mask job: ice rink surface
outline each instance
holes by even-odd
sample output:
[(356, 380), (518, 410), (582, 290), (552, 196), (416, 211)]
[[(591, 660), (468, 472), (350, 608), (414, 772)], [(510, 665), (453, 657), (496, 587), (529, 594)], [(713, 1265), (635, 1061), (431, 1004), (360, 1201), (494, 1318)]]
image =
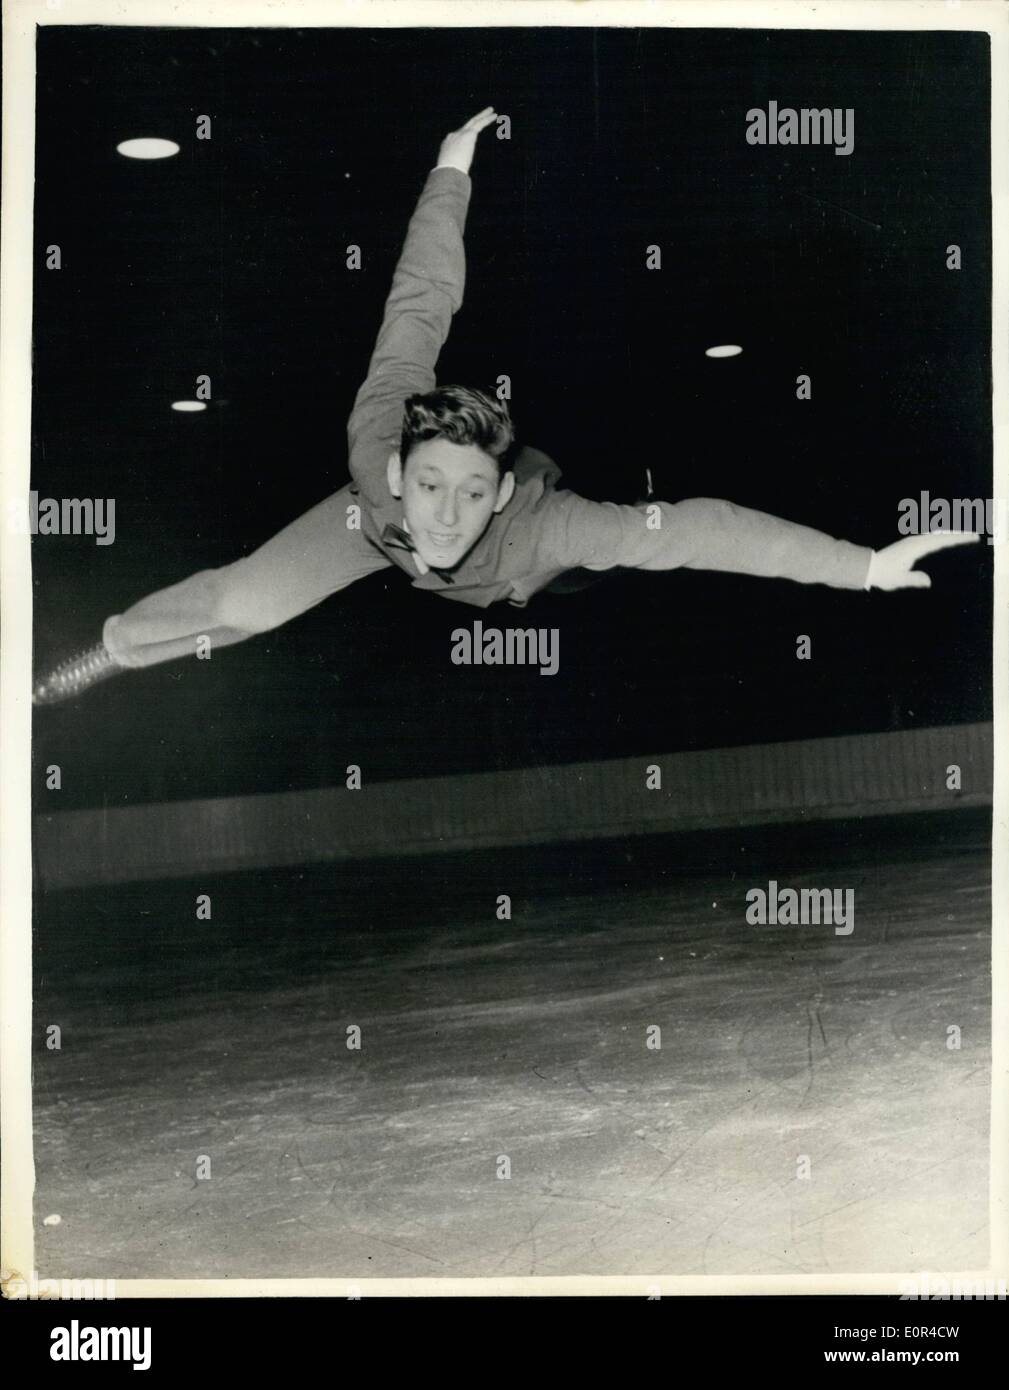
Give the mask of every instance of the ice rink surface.
[[(967, 812), (378, 862), (38, 895), (35, 922), (36, 1263), (42, 1277), (432, 1277), (594, 1274), (795, 1274), (974, 1269), (987, 1264), (990, 1050), (990, 878), (988, 813)], [(854, 928), (747, 925), (745, 893), (774, 879), (782, 886), (854, 889)], [(212, 920), (196, 920), (197, 895), (210, 894)], [(45, 1047), (50, 1024), (61, 1028), (61, 1050)], [(500, 894), (511, 896), (511, 920), (498, 920)]]

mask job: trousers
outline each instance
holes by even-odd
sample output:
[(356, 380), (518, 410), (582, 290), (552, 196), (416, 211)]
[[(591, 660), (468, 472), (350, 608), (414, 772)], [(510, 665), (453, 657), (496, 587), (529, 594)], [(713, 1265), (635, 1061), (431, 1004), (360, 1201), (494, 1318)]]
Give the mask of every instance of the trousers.
[(103, 625), (103, 642), (116, 661), (125, 666), (139, 668), (196, 653), (198, 638), (209, 638), (212, 647), (227, 646), (280, 626), (369, 574), (392, 567), (392, 563), (358, 531), (346, 528), (347, 506), (360, 501), (347, 486), (322, 501), (284, 528), (249, 555), (222, 567), (199, 571), (180, 582), (146, 596), (120, 614), (111, 615)]

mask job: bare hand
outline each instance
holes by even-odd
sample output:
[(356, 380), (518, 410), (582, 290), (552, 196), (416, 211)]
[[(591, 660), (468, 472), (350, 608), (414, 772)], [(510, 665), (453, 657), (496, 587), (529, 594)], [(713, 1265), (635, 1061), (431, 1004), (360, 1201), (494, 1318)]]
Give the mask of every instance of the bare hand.
[(969, 532), (932, 532), (921, 536), (908, 536), (873, 554), (870, 564), (868, 579), (868, 588), (890, 591), (908, 588), (930, 589), (932, 581), (927, 573), (912, 569), (917, 561), (937, 551), (954, 546), (978, 542), (981, 534)]
[(483, 129), (497, 118), (493, 106), (488, 106), (469, 120), (459, 129), (448, 134), (442, 142), (436, 163), (440, 165), (450, 165), (468, 175), (474, 154), (477, 136)]

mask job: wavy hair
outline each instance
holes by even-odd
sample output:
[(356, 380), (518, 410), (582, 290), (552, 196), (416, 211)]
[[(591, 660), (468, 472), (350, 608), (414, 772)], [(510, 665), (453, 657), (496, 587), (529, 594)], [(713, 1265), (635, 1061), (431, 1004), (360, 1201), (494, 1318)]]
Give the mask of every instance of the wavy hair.
[(476, 446), (496, 462), (501, 475), (511, 467), (516, 447), (514, 426), (506, 404), (482, 390), (456, 385), (446, 385), (427, 393), (411, 395), (406, 401), (401, 435), (400, 458), (404, 467), (412, 449), (418, 444), (429, 439), (442, 438), (454, 444)]

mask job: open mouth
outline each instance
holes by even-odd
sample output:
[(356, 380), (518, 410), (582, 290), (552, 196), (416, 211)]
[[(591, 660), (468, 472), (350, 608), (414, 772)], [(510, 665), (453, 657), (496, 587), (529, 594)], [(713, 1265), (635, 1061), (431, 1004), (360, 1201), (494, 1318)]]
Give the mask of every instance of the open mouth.
[(428, 531), (427, 537), (432, 547), (440, 551), (447, 551), (453, 548), (458, 544), (460, 537), (456, 535), (435, 533)]

